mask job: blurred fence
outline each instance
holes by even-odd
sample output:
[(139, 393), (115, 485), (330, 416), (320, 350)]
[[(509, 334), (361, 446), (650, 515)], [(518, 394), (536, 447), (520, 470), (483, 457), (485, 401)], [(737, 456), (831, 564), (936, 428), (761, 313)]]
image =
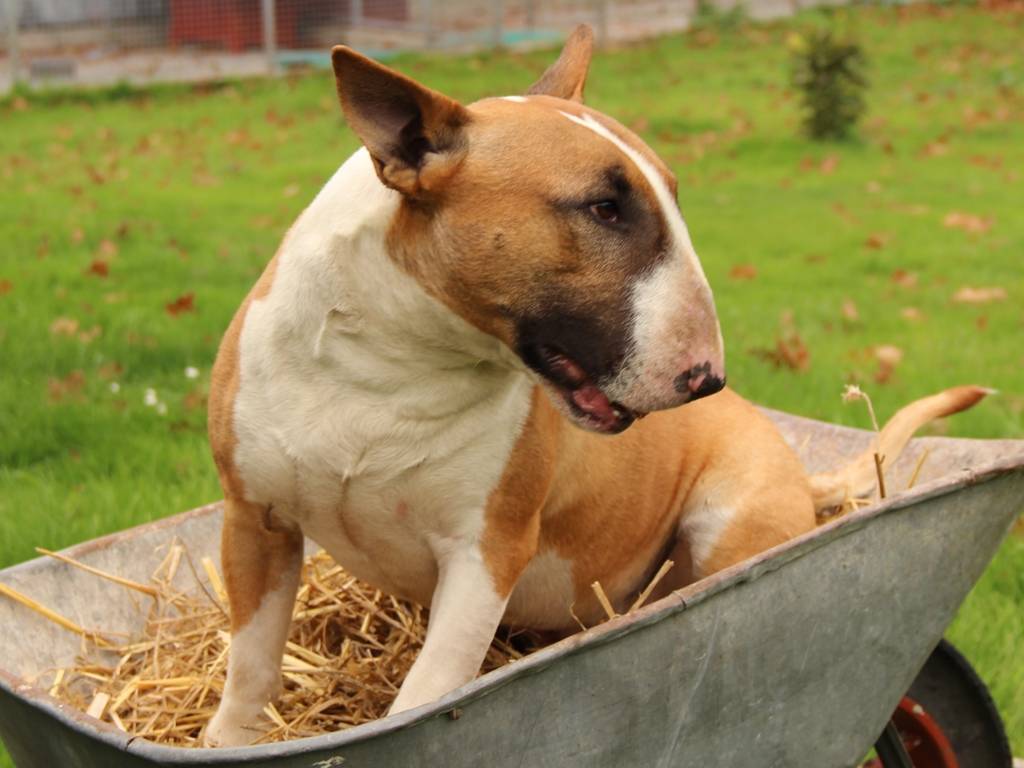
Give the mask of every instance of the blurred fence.
[[(266, 74), (301, 65), (327, 66), (329, 46), (343, 42), (380, 59), (402, 50), (466, 50), (500, 46), (525, 47), (554, 44), (574, 25), (584, 21), (593, 25), (601, 42), (633, 40), (687, 28), (704, 0), (353, 0), (0, 0), (0, 94), (17, 82), (33, 86), (80, 84), (102, 85), (120, 82), (191, 81)], [(754, 18), (783, 17), (816, 0), (715, 0), (704, 8), (726, 8), (742, 1), (744, 13)]]

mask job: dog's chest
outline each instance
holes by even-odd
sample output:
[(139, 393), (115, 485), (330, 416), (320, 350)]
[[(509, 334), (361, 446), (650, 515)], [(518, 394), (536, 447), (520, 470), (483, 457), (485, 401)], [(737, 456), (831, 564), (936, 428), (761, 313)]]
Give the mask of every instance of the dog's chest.
[[(241, 383), (236, 399), (237, 462), (250, 500), (273, 505), (278, 513), (297, 522), (304, 531), (352, 573), (389, 592), (428, 604), (436, 581), (438, 552), (451, 542), (471, 542), (481, 536), (488, 497), (499, 482), (528, 412), (532, 385), (526, 377), (486, 366), (407, 375), (371, 370), (375, 364), (363, 361), (367, 347), (360, 339), (336, 338), (330, 355), (344, 364), (288, 360), (288, 353), (273, 350), (275, 334), (260, 330), (272, 312), (254, 303), (242, 338)], [(388, 386), (367, 385), (366, 372), (386, 381)]]

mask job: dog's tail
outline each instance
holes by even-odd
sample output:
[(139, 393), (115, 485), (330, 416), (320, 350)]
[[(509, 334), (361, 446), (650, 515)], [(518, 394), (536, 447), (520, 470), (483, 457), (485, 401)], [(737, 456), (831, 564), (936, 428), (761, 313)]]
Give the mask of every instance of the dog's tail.
[(886, 423), (871, 446), (853, 461), (839, 469), (813, 475), (809, 477), (815, 509), (819, 511), (835, 507), (850, 499), (866, 496), (877, 486), (876, 453), (882, 457), (883, 468), (892, 466), (914, 433), (929, 421), (968, 409), (994, 390), (976, 386), (958, 386), (912, 402), (901, 409)]

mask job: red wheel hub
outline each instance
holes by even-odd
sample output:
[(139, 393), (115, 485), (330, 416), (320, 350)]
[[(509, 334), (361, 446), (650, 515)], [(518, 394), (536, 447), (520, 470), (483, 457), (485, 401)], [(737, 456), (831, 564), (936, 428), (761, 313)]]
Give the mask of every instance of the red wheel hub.
[[(900, 702), (892, 718), (914, 768), (961, 768), (958, 760), (948, 739), (936, 721), (915, 700), (905, 696)], [(863, 768), (884, 768), (876, 757), (864, 764)]]

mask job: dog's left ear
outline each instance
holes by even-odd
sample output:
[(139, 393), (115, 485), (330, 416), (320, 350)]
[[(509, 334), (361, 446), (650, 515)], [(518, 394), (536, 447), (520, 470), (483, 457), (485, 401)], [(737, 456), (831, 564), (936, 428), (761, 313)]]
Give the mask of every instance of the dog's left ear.
[(340, 102), (347, 121), (369, 151), (379, 177), (384, 184), (410, 197), (422, 198), (436, 192), (456, 169), (464, 156), (466, 143), (464, 129), (470, 118), (468, 111), (457, 102), (344, 46), (336, 46), (332, 51), (332, 60)]
[(582, 103), (585, 83), (593, 51), (593, 31), (588, 25), (583, 24), (576, 27), (567, 40), (558, 60), (545, 71), (541, 78), (528, 89), (527, 94), (534, 95), (547, 95)]

